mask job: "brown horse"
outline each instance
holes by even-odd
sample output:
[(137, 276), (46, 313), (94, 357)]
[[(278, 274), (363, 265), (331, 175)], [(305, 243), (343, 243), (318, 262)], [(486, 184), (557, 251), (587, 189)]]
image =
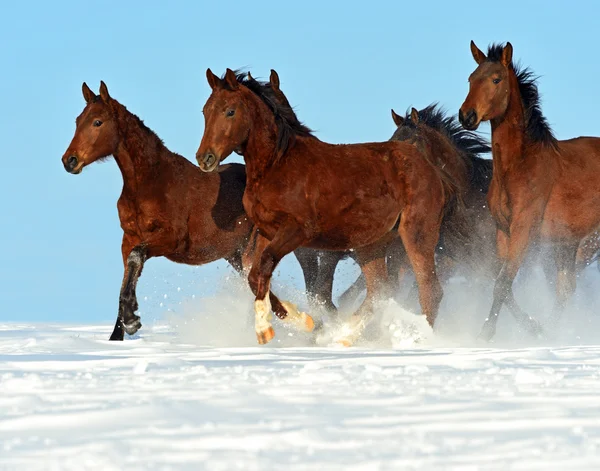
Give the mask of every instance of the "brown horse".
[(483, 327), (482, 336), (489, 339), (494, 335), (499, 312), (505, 300), (512, 292), (512, 284), (530, 244), (538, 240), (551, 245), (557, 269), (557, 297), (551, 320), (555, 322), (576, 287), (576, 258), (581, 242), (600, 227), (600, 138), (583, 137), (562, 141), (557, 140), (541, 111), (536, 81), (530, 70), (517, 67), (512, 63), (513, 49), (511, 44), (490, 46), (486, 55), (471, 41), (471, 52), (478, 66), (469, 78), (470, 86), (469, 93), (459, 112), (459, 119), (466, 129), (475, 130), (482, 121), (491, 121), (494, 174), (488, 197), (489, 206), (498, 228), (497, 235), (498, 254), (503, 261), (503, 266), (496, 281), (491, 311)]
[[(76, 122), (76, 133), (62, 159), (65, 168), (69, 173), (79, 174), (85, 166), (113, 154), (123, 176), (123, 190), (117, 204), (123, 234), (122, 251), (124, 274), (119, 300), (119, 312), (111, 340), (124, 340), (124, 331), (132, 336), (141, 326), (140, 317), (134, 313), (138, 307), (136, 296), (136, 285), (144, 264), (149, 258), (163, 256), (172, 261), (193, 265), (200, 265), (224, 258), (240, 273), (256, 244), (261, 245), (256, 235), (250, 238), (253, 225), (245, 213), (242, 202), (246, 179), (245, 167), (239, 164), (227, 165), (214, 174), (205, 174), (185, 158), (168, 150), (156, 134), (144, 125), (142, 121), (109, 95), (106, 85), (102, 81), (98, 97), (83, 83), (82, 90), (86, 105)], [(317, 273), (312, 266), (317, 254), (306, 249), (300, 254), (296, 254), (302, 266), (309, 291), (311, 282), (309, 276), (316, 279)], [(273, 307), (279, 306), (279, 301), (272, 296)]]
[[(434, 254), (444, 214), (456, 203), (456, 186), (413, 145), (396, 141), (347, 145), (334, 145), (323, 142), (312, 135), (309, 129), (294, 122), (290, 117), (291, 109), (281, 103), (273, 93), (274, 81), (264, 84), (228, 69), (222, 80), (208, 69), (207, 78), (213, 92), (204, 107), (206, 125), (197, 156), (200, 167), (207, 172), (215, 171), (222, 160), (235, 151), (243, 155), (247, 169), (247, 184), (243, 202), (248, 214), (270, 241), (250, 271), (249, 283), (255, 296), (256, 332), (260, 343), (268, 342), (274, 335), (270, 320), (269, 298), (270, 280), (274, 269), (283, 256), (300, 246), (331, 250), (355, 249), (358, 262), (366, 278), (367, 297), (358, 314), (372, 313), (374, 301), (386, 278), (385, 251), (397, 228), (417, 279), (422, 310), (430, 324), (434, 324), (442, 294), (435, 267)], [(350, 344), (364, 324), (357, 315), (355, 328), (339, 342)], [(306, 320), (309, 316), (288, 310), (288, 315)]]
[[(449, 279), (459, 267), (465, 269), (470, 277), (495, 278), (502, 266), (496, 255), (495, 224), (485, 201), (493, 175), (492, 160), (484, 159), (479, 155), (488, 153), (491, 149), (487, 141), (476, 133), (463, 129), (454, 116), (449, 116), (435, 103), (419, 111), (413, 109), (403, 117), (392, 111), (392, 118), (398, 127), (392, 138), (409, 142), (418, 147), (442, 168), (455, 168), (447, 177), (462, 181), (460, 197), (464, 210), (455, 214), (446, 215), (446, 222), (443, 226), (438, 247), (438, 270), (443, 280)], [(508, 307), (517, 321), (525, 330), (534, 335), (540, 333), (540, 327), (538, 323), (523, 312), (510, 295), (507, 301)], [(456, 162), (462, 163), (457, 167)]]

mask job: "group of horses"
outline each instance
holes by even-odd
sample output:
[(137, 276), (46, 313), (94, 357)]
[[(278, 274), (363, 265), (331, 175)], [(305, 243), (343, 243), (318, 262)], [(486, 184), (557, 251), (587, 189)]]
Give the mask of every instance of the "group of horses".
[[(204, 107), (205, 129), (196, 157), (199, 168), (183, 157), (168, 150), (156, 134), (112, 96), (102, 81), (98, 96), (83, 83), (86, 106), (77, 119), (75, 134), (61, 161), (68, 172), (76, 174), (95, 161), (113, 155), (123, 175), (123, 189), (117, 205), (123, 233), (122, 252), (124, 267), (118, 315), (110, 340), (121, 340), (141, 327), (135, 287), (146, 259), (163, 256), (175, 262), (198, 265), (225, 258), (239, 273), (246, 273), (255, 299), (255, 328), (259, 344), (273, 339), (272, 314), (300, 330), (310, 332), (316, 327), (313, 318), (289, 302), (280, 300), (270, 289), (272, 273), (282, 258), (293, 251), (303, 270), (308, 298), (333, 311), (332, 289), (335, 267), (342, 258), (350, 256), (360, 265), (367, 297), (335, 342), (344, 345), (354, 344), (373, 315), (377, 299), (388, 297), (397, 289), (407, 271), (414, 273), (421, 311), (433, 327), (442, 297), (442, 282), (458, 270), (495, 280), (492, 305), (480, 336), (490, 340), (495, 333), (498, 316), (504, 303), (522, 327), (533, 334), (541, 334), (542, 325), (520, 309), (512, 293), (512, 283), (528, 251), (534, 253), (548, 247), (552, 256), (544, 265), (549, 278), (556, 284), (556, 302), (550, 322), (556, 321), (575, 288), (577, 272), (594, 260), (600, 246), (600, 138), (586, 137), (557, 141), (541, 111), (536, 81), (531, 71), (514, 65), (512, 44), (490, 46), (486, 55), (471, 41), (471, 51), (478, 67), (469, 77), (470, 89), (456, 119), (435, 104), (402, 116), (391, 110), (396, 130), (387, 142), (335, 145), (320, 141), (297, 117), (283, 91), (277, 73), (272, 70), (268, 83), (230, 69), (220, 78), (207, 69), (207, 79), (212, 91)], [(491, 121), (491, 145), (475, 132), (482, 121)], [(234, 152), (243, 156), (246, 165), (221, 163)], [(491, 150), (492, 160), (480, 157)]]

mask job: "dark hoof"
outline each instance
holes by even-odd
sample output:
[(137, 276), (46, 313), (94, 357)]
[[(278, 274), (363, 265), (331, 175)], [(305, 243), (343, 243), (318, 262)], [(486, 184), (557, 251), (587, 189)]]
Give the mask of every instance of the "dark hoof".
[(495, 336), (496, 330), (496, 325), (488, 319), (487, 319), (484, 324), (478, 338), (487, 342), (488, 342)]
[(117, 329), (116, 327), (109, 339), (111, 341), (123, 341), (124, 339), (124, 332), (122, 328)]
[(128, 335), (134, 335), (142, 326), (140, 319), (140, 317), (136, 315), (133, 315), (131, 319), (128, 322), (122, 321), (123, 328)]

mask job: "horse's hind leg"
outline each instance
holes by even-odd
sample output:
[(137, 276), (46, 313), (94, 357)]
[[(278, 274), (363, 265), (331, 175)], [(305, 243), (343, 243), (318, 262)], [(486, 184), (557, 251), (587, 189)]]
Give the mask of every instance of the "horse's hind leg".
[(431, 211), (424, 211), (409, 207), (403, 212), (400, 223), (399, 232), (414, 272), (419, 291), (419, 299), (422, 311), (431, 327), (433, 327), (436, 319), (443, 292), (436, 273), (435, 260), (435, 249), (439, 238), (442, 215)]
[(556, 293), (556, 300), (551, 317), (550, 322), (556, 324), (565, 308), (568, 301), (574, 293), (576, 288), (576, 260), (578, 247), (577, 243), (569, 246), (554, 246), (554, 257), (557, 270)]
[(368, 323), (372, 318), (374, 314), (374, 309), (376, 301), (382, 297), (389, 295), (388, 275), (386, 263), (386, 250), (388, 243), (385, 241), (355, 250), (356, 259), (360, 266), (366, 283), (367, 295), (361, 306), (346, 325), (344, 329), (334, 342), (343, 346), (350, 346), (355, 343), (364, 331)]
[(138, 308), (136, 293), (136, 285), (144, 264), (147, 258), (147, 251), (145, 247), (140, 245), (131, 248), (130, 244), (124, 238), (122, 247), (125, 269), (119, 300), (119, 308), (118, 317), (113, 332), (110, 337), (110, 340), (124, 340), (124, 332), (130, 335), (134, 334), (142, 327), (140, 317), (134, 313)]
[[(263, 250), (257, 250), (255, 260), (248, 278), (251, 289), (255, 296), (255, 328), (259, 344), (266, 344), (275, 336), (271, 323), (271, 306), (279, 318), (302, 330), (310, 332), (314, 327), (314, 322), (309, 315), (299, 312), (293, 304), (286, 302), (280, 302), (274, 295), (270, 296), (270, 283), (274, 269), (284, 256), (293, 251), (303, 243), (305, 238), (300, 228), (294, 223), (281, 225), (271, 242), (267, 243)], [(278, 302), (278, 306), (272, 305), (273, 301)]]

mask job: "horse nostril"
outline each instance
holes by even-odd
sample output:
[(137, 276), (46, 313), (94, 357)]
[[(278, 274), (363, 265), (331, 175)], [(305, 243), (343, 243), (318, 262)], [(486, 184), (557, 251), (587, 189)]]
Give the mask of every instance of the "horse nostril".
[(78, 163), (78, 159), (76, 156), (72, 155), (67, 158), (67, 159), (65, 163), (65, 169), (69, 172), (71, 172), (77, 167)]
[(211, 153), (207, 153), (209, 154), (206, 154), (204, 161), (207, 166), (211, 166), (215, 163), (216, 159), (215, 155)]
[(459, 111), (459, 121), (465, 128), (470, 129), (474, 128), (477, 120), (477, 115), (474, 109), (472, 109), (468, 111), (467, 110), (466, 114), (462, 112), (462, 110)]

